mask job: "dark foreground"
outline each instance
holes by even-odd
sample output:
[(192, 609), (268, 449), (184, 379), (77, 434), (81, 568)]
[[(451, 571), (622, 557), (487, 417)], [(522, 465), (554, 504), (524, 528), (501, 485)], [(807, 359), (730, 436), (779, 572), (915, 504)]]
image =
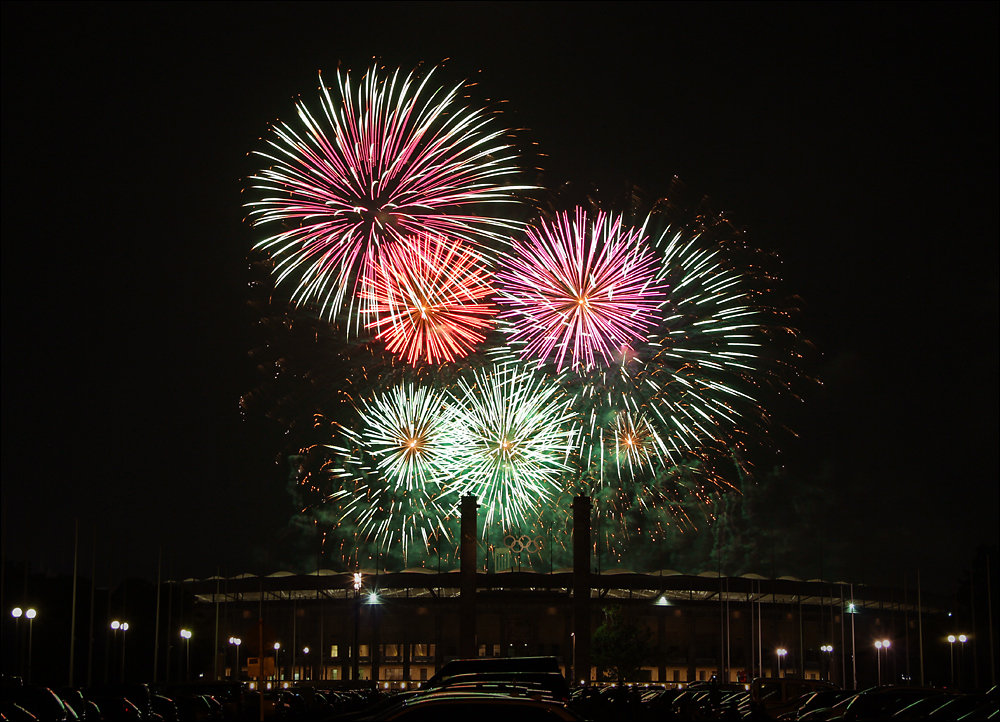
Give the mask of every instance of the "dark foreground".
[(373, 687), (328, 689), (301, 687), (265, 692), (263, 699), (244, 684), (224, 682), (175, 685), (108, 685), (84, 689), (51, 688), (25, 685), (18, 678), (4, 678), (0, 719), (11, 722), (144, 721), (169, 722), (231, 720), (451, 720), (530, 722), (534, 720), (953, 720), (1000, 720), (997, 688), (977, 692), (905, 687), (882, 687), (856, 692), (820, 688), (789, 700), (764, 693), (760, 687), (698, 683), (677, 690), (651, 685), (582, 687), (567, 692), (538, 680), (496, 682), (497, 680), (464, 678), (429, 689), (404, 692), (379, 691)]

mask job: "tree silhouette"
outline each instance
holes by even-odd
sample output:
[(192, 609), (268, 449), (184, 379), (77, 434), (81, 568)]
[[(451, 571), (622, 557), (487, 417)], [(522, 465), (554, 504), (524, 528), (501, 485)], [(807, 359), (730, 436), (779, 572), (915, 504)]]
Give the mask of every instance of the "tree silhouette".
[(652, 654), (651, 634), (647, 627), (638, 620), (624, 613), (621, 605), (609, 605), (604, 608), (605, 620), (596, 630), (592, 639), (593, 659), (599, 671), (607, 674), (618, 683), (636, 679), (642, 666), (649, 661)]

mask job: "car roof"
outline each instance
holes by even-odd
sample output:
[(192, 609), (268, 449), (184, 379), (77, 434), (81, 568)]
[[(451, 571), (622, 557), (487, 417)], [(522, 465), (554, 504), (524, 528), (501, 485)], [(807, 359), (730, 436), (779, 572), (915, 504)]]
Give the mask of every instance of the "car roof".
[(441, 668), (428, 682), (433, 683), (445, 677), (467, 673), (494, 672), (560, 672), (559, 664), (557, 658), (549, 656), (537, 657), (478, 658), (453, 660), (445, 663)]
[[(561, 718), (567, 720), (575, 720), (580, 719), (561, 704), (548, 700), (540, 700), (529, 697), (489, 692), (443, 691), (435, 691), (406, 700), (400, 706), (386, 711), (384, 719), (391, 720), (421, 708), (434, 708), (450, 706), (461, 707), (472, 705), (482, 708), (484, 712), (491, 709), (501, 711), (504, 716), (518, 714), (517, 708), (551, 712), (552, 718)], [(494, 716), (486, 715), (490, 720)]]

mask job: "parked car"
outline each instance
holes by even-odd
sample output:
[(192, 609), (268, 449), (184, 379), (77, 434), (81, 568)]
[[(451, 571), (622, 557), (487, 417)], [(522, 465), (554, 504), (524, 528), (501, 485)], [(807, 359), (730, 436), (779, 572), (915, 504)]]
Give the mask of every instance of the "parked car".
[(4, 695), (5, 701), (11, 702), (30, 713), (38, 719), (48, 722), (76, 722), (79, 718), (73, 709), (68, 705), (51, 689), (47, 687), (32, 685), (25, 685), (4, 689)]
[(19, 705), (6, 699), (0, 701), (0, 717), (6, 722), (38, 722), (38, 718)]
[(841, 720), (845, 721), (872, 720), (881, 720), (888, 719), (904, 708), (921, 699), (939, 694), (940, 690), (917, 687), (888, 686), (886, 687), (874, 687), (855, 694), (827, 709), (816, 710), (800, 717), (805, 722)]
[(855, 692), (839, 690), (819, 690), (805, 695), (789, 703), (790, 709), (786, 709), (778, 715), (778, 719), (784, 722), (796, 722), (806, 715), (818, 710), (828, 709), (847, 698), (854, 696)]
[(159, 716), (165, 722), (179, 722), (179, 712), (176, 703), (169, 697), (159, 694), (153, 693), (151, 702), (154, 714)]
[(837, 686), (829, 682), (790, 677), (771, 678), (757, 677), (750, 684), (750, 698), (754, 705), (763, 709), (773, 716), (777, 716), (788, 711), (792, 708), (791, 703), (806, 694), (821, 690), (838, 690)]
[[(127, 701), (137, 709), (142, 720), (148, 720), (153, 718), (152, 701), (152, 693), (149, 686), (145, 683), (125, 684), (115, 683), (109, 684), (97, 685), (87, 689), (83, 695), (87, 698), (96, 700), (106, 718), (109, 713), (100, 702), (99, 699), (122, 699)], [(116, 714), (121, 714), (122, 706), (115, 704)]]

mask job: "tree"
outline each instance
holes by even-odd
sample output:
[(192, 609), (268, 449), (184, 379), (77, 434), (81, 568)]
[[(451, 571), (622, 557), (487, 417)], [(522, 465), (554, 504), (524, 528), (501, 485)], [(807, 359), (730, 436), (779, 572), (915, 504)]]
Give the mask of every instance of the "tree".
[(619, 683), (625, 681), (637, 679), (640, 668), (652, 657), (652, 645), (648, 628), (633, 617), (624, 613), (621, 605), (609, 605), (604, 608), (605, 620), (595, 631), (592, 642), (593, 660), (600, 673), (606, 673)]

